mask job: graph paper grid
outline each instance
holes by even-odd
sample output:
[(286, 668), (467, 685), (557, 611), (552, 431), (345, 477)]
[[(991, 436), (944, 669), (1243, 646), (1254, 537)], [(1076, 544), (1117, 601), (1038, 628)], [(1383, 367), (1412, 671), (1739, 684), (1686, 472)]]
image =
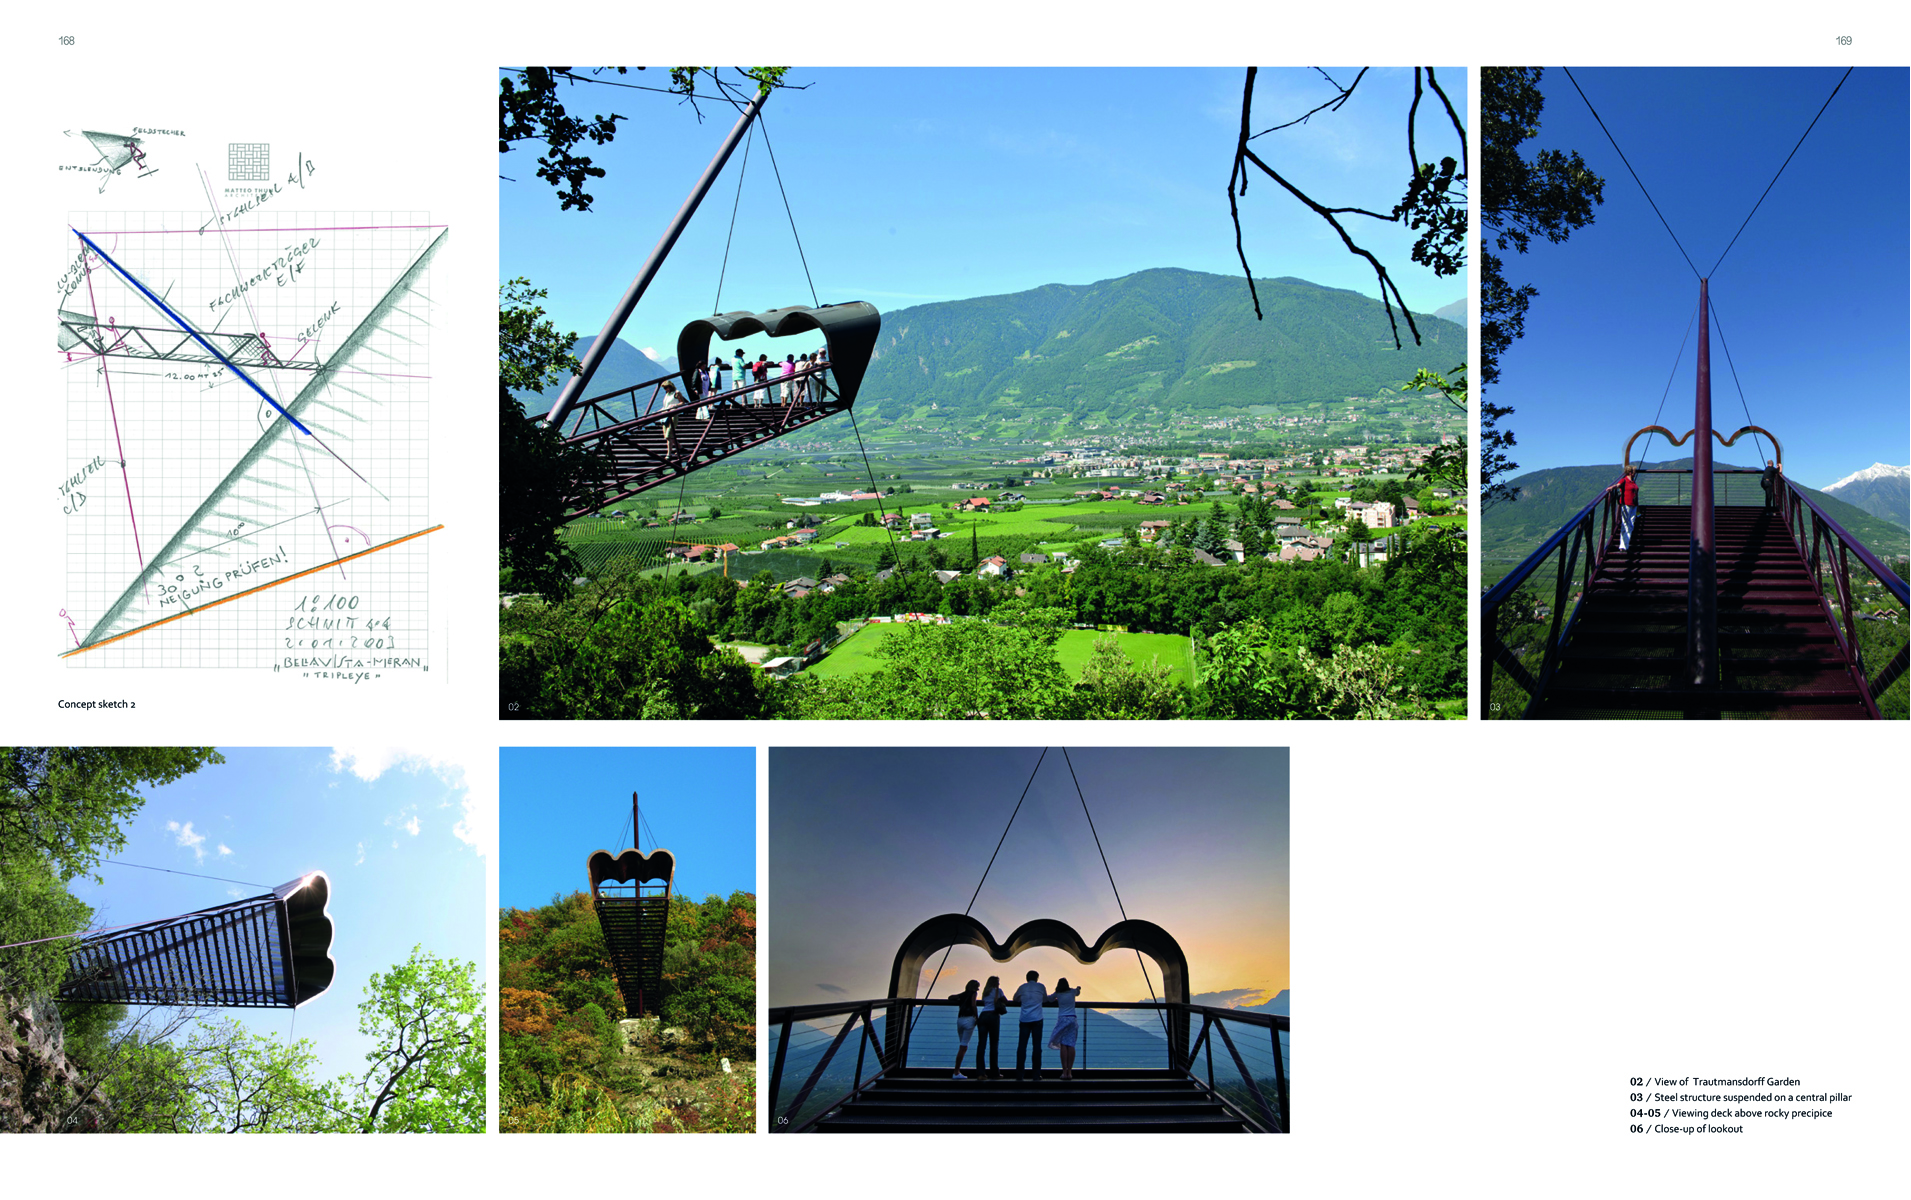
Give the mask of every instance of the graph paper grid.
[[(102, 345), (136, 353), (64, 349), (68, 497), (64, 652), (71, 667), (215, 667), (294, 670), (420, 670), (426, 661), (429, 537), (418, 537), (347, 562), (336, 561), (432, 527), (427, 501), (431, 307), (429, 261), (413, 271), (444, 231), (419, 211), (264, 212), (206, 227), (205, 212), (73, 212), (69, 223), (182, 318), (203, 333), (257, 335), (266, 352), (239, 368), (283, 407), (293, 407), (311, 436), (296, 431), (250, 386), (195, 343), (182, 343), (171, 358), (153, 358), (125, 328), (177, 329), (152, 301), (70, 233), (63, 315), (92, 321)], [(216, 601), (261, 585), (276, 585), (222, 604)]]

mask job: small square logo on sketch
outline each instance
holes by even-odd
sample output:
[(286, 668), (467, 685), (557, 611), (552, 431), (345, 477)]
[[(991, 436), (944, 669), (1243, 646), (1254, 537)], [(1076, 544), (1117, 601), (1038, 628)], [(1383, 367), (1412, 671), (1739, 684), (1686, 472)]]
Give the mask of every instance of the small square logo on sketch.
[(267, 181), (270, 175), (269, 156), (269, 143), (228, 143), (228, 179), (235, 181)]

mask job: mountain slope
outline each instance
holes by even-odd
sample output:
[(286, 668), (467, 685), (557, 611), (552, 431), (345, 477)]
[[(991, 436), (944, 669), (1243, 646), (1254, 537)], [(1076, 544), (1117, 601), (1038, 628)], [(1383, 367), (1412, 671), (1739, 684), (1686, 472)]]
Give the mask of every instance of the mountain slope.
[(1875, 463), (1870, 467), (1848, 476), (1825, 488), (1824, 492), (1884, 520), (1900, 526), (1911, 526), (1911, 466), (1893, 466), (1882, 463)]
[[(669, 373), (668, 369), (646, 356), (641, 351), (619, 338), (615, 342), (592, 378), (588, 392), (592, 397), (656, 379)], [(556, 385), (547, 385), (542, 394), (521, 390), (513, 394), (532, 416), (547, 413), (569, 379), (568, 375)], [(595, 340), (596, 335), (577, 338), (570, 351), (581, 359)], [(627, 416), (628, 402), (621, 406)]]
[[(1521, 497), (1517, 501), (1494, 506), (1481, 520), (1482, 554), (1485, 560), (1516, 562), (1532, 552), (1621, 474), (1619, 464), (1553, 468), (1527, 473), (1509, 481)], [(1903, 527), (1895, 526), (1833, 496), (1806, 488), (1802, 488), (1827, 514), (1879, 556), (1904, 556), (1911, 547), (1911, 537)], [(1690, 468), (1690, 458), (1644, 465), (1655, 467)]]
[(1329, 405), (1395, 388), (1421, 367), (1447, 371), (1466, 356), (1463, 327), (1437, 318), (1417, 317), (1424, 343), (1416, 348), (1398, 312), (1405, 349), (1395, 350), (1384, 308), (1365, 296), (1289, 278), (1256, 282), (1266, 320), (1256, 321), (1245, 280), (1164, 267), (1083, 286), (1049, 285), (1021, 293), (915, 306), (884, 315), (883, 334), (862, 391), (863, 400), (893, 419), (903, 408), (932, 403), (965, 415), (996, 405), (1104, 413), (1117, 419), (1140, 408), (1163, 406), (1186, 412), (1241, 410), (1253, 406)]

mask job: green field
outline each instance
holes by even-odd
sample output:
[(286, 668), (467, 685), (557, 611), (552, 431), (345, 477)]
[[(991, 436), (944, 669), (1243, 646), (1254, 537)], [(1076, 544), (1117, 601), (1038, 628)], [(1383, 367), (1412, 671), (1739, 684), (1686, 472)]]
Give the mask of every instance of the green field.
[[(1121, 633), (1115, 635), (1122, 651), (1137, 665), (1145, 666), (1155, 659), (1172, 669), (1174, 678), (1181, 684), (1191, 686), (1193, 679), (1193, 653), (1191, 639), (1186, 635), (1165, 634)], [(1057, 648), (1059, 661), (1071, 678), (1078, 679), (1090, 657), (1095, 641), (1108, 635), (1091, 630), (1070, 630), (1064, 634)]]
[[(882, 663), (876, 652), (885, 639), (896, 635), (901, 626), (885, 623), (867, 625), (842, 643), (820, 662), (807, 670), (809, 674), (827, 678), (870, 672), (879, 668)], [(1191, 684), (1193, 672), (1191, 638), (1182, 635), (1123, 633), (1115, 635), (1123, 652), (1139, 665), (1145, 665), (1156, 657), (1173, 671), (1175, 678), (1184, 685)], [(1097, 639), (1107, 635), (1091, 630), (1071, 630), (1064, 633), (1057, 647), (1058, 661), (1071, 678), (1079, 679)]]

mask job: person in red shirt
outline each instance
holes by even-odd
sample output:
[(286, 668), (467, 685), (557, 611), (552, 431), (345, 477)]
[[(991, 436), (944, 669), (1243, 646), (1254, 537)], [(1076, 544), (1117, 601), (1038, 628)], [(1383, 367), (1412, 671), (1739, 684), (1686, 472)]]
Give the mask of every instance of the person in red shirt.
[(1627, 465), (1618, 483), (1620, 507), (1619, 550), (1628, 551), (1636, 519), (1638, 503), (1638, 487), (1636, 481), (1636, 467)]

